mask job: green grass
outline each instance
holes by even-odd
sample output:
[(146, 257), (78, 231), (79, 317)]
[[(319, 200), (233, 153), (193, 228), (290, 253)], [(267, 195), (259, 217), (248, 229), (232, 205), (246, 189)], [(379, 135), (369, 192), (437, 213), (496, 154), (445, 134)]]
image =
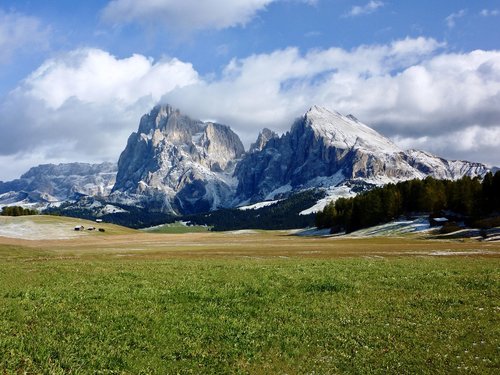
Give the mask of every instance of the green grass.
[(22, 249), (5, 246), (0, 258), (0, 373), (180, 373), (211, 374), (240, 373), (335, 374), (339, 373), (398, 374), (498, 373), (500, 353), (500, 311), (498, 258), (447, 258), (413, 257), (381, 259), (350, 258), (344, 259), (207, 259), (203, 260), (171, 259), (153, 260), (111, 256), (93, 259), (13, 258), (5, 255)]
[(157, 226), (150, 228), (143, 229), (144, 232), (153, 233), (177, 234), (191, 233), (195, 233), (206, 232), (210, 230), (210, 227), (197, 225), (193, 225), (189, 226), (184, 224), (180, 222), (173, 222), (175, 223), (166, 224), (159, 226)]

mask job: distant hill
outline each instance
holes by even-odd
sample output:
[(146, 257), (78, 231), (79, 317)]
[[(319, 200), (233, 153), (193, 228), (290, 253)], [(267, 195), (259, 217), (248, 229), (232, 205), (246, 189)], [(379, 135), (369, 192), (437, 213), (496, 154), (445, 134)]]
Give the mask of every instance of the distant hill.
[[(22, 239), (27, 240), (48, 240), (78, 238), (86, 238), (90, 236), (104, 236), (120, 234), (134, 233), (136, 232), (132, 229), (107, 223), (84, 220), (79, 218), (74, 218), (44, 215), (37, 215), (33, 216), (26, 216), (18, 217), (0, 216), (0, 237), (5, 237)], [(83, 226), (82, 230), (76, 231), (74, 226)], [(87, 230), (93, 226), (96, 230)], [(100, 227), (104, 232), (98, 230)]]
[(44, 164), (32, 168), (18, 179), (7, 182), (0, 182), (0, 206), (17, 205), (34, 208), (43, 208), (63, 202), (76, 199), (80, 196), (87, 195), (101, 197), (105, 197), (110, 193), (115, 181), (117, 170), (116, 164), (112, 163), (91, 164), (85, 163), (64, 163), (62, 164)]

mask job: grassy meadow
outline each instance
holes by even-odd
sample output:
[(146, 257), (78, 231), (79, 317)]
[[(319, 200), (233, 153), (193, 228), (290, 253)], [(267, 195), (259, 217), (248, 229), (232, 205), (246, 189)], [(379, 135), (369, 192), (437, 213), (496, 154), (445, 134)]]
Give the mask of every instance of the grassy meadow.
[(334, 239), (328, 238), (301, 238), (282, 232), (261, 232), (245, 231), (222, 233), (152, 234), (126, 230), (113, 232), (111, 228), (105, 234), (95, 233), (76, 238), (32, 241), (0, 237), (0, 373), (97, 373), (216, 374), (233, 373), (340, 374), (349, 373), (372, 374), (496, 374), (500, 366), (500, 277), (499, 266), (500, 244), (469, 241), (434, 241), (410, 238)]

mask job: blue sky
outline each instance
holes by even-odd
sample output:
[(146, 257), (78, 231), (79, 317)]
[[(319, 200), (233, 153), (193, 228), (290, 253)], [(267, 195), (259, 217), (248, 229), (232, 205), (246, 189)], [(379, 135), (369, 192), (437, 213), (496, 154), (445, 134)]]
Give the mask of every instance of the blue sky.
[(420, 148), (448, 158), (466, 159), (500, 165), (500, 1), (473, 1), (293, 0), (187, 0), (41, 1), (1, 0), (0, 5), (0, 156), (0, 180), (15, 178), (32, 166), (44, 162), (92, 161), (116, 161), (129, 134), (136, 130), (140, 116), (159, 101), (169, 102), (192, 116), (227, 123), (249, 144), (264, 126), (283, 133), (294, 119), (315, 103), (345, 113), (351, 113), (393, 140), (403, 148)]

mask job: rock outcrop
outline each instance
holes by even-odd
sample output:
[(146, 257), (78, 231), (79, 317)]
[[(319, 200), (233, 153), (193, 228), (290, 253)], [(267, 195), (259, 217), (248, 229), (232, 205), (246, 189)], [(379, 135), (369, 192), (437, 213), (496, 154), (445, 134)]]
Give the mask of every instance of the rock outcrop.
[(265, 128), (259, 133), (257, 140), (255, 141), (257, 142), (252, 143), (249, 149), (248, 153), (260, 152), (270, 140), (275, 138), (279, 138), (278, 134), (277, 134), (269, 129)]
[(244, 153), (244, 148), (238, 136), (227, 126), (210, 122), (203, 122), (192, 119), (169, 106), (165, 105), (156, 107), (141, 119), (138, 132), (131, 135), (128, 140), (127, 145), (118, 162), (118, 174), (111, 198), (118, 202), (143, 205), (154, 211), (184, 214), (211, 210), (228, 205), (232, 200), (237, 182), (232, 176), (237, 161)]

